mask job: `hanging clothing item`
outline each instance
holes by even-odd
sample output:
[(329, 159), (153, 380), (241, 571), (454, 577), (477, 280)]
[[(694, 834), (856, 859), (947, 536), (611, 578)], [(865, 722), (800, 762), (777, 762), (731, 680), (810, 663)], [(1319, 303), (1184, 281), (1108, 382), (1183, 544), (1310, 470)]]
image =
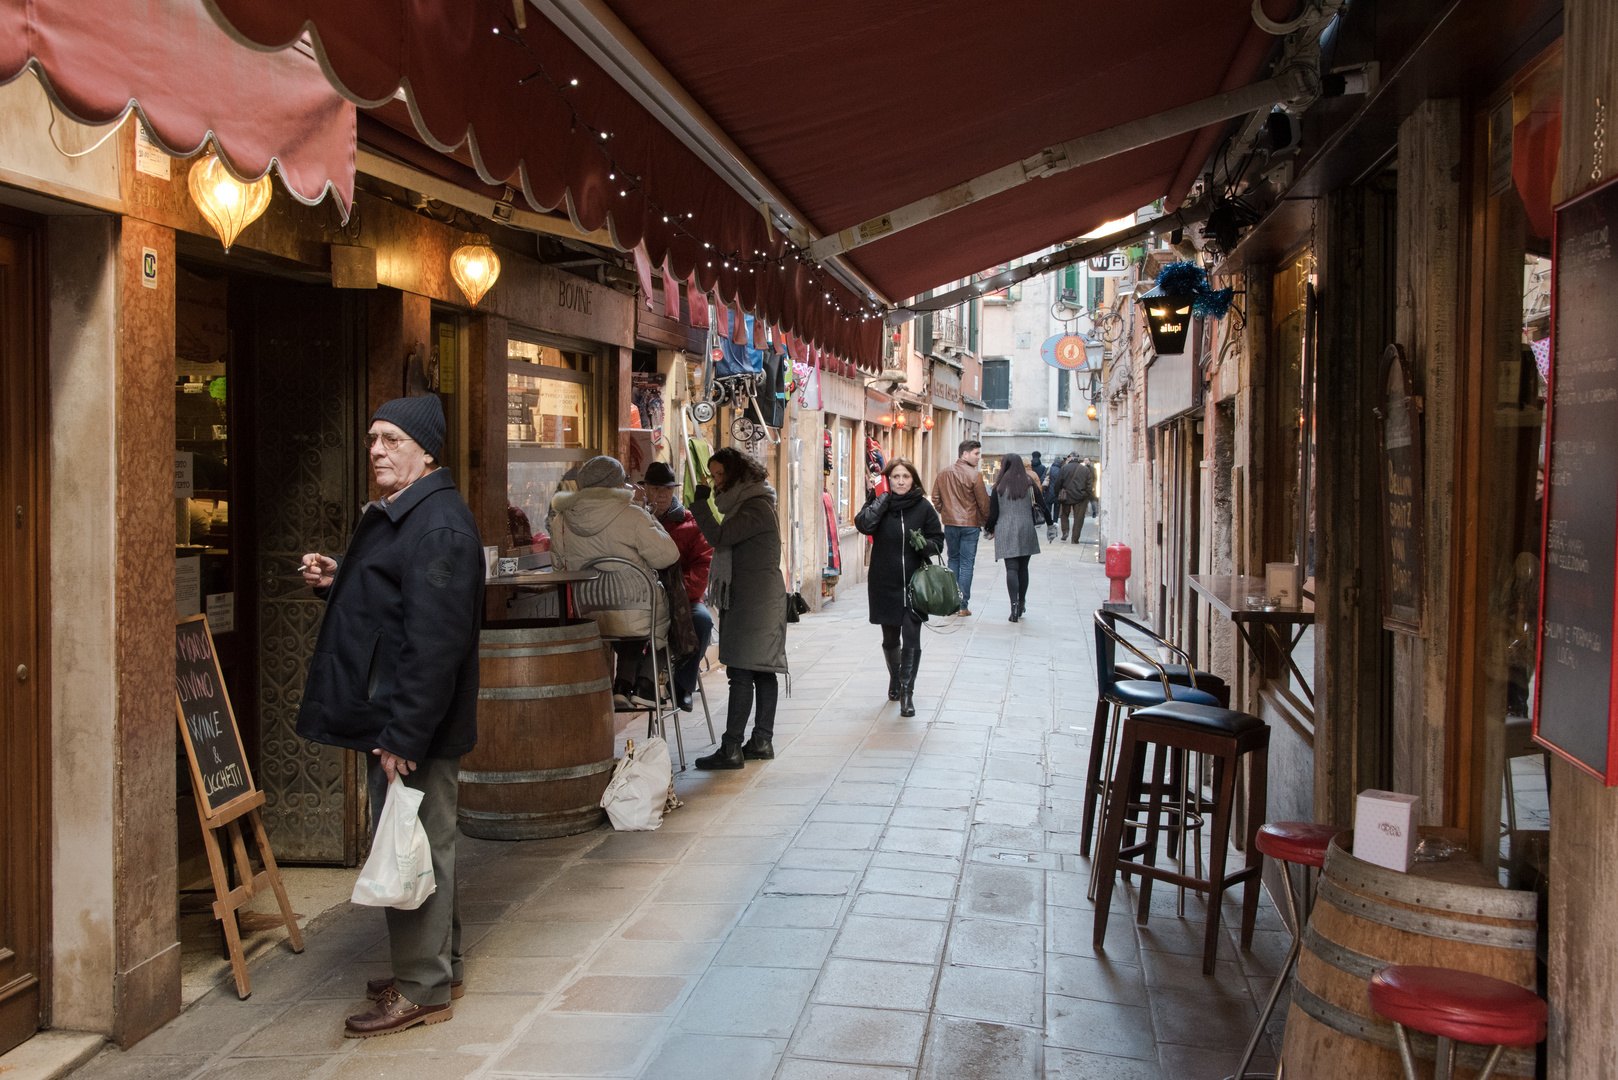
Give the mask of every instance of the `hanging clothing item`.
[(830, 492), (823, 492), (822, 496), (825, 522), (827, 530), (827, 564), (824, 572), (829, 576), (841, 576), (841, 565), (838, 521), (834, 501)]

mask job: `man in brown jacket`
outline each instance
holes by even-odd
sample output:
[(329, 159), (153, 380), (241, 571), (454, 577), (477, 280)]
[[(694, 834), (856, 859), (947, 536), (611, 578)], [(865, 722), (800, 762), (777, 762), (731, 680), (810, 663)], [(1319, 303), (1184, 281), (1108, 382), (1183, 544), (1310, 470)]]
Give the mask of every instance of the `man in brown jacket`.
[(960, 442), (957, 461), (938, 473), (934, 481), (932, 501), (943, 523), (948, 555), (948, 566), (957, 579), (960, 595), (960, 615), (970, 615), (969, 598), (980, 531), (988, 516), (990, 500), (986, 485), (978, 471), (982, 447), (976, 439)]

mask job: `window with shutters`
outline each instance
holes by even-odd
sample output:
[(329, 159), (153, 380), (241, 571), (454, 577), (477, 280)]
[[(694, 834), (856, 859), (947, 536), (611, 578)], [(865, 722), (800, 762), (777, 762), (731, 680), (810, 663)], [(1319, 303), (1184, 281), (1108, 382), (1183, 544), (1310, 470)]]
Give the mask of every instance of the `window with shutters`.
[(1059, 415), (1071, 415), (1071, 400), (1070, 371), (1066, 369), (1060, 369), (1056, 372), (1057, 378), (1057, 411)]
[(1010, 360), (1006, 358), (986, 359), (983, 363), (983, 398), (986, 408), (992, 410), (1005, 410), (1010, 408)]
[(1094, 312), (1100, 309), (1104, 303), (1105, 287), (1106, 279), (1098, 276), (1091, 276), (1088, 280), (1088, 297), (1087, 310)]
[(1061, 303), (1071, 307), (1078, 307), (1080, 303), (1080, 271), (1078, 265), (1070, 265), (1058, 272), (1058, 298)]

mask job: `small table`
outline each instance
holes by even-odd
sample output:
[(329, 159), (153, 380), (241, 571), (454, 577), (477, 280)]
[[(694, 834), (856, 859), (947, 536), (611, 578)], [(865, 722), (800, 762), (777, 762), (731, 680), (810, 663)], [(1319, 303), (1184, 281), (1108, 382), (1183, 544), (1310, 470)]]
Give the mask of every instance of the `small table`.
[[(567, 588), (573, 585), (597, 580), (600, 576), (600, 570), (579, 570), (575, 571), (548, 569), (520, 570), (514, 574), (500, 575), (486, 579), (486, 588), (511, 587), (536, 591), (558, 588)], [(564, 602), (560, 614), (566, 618), (567, 606)]]
[(1313, 705), (1314, 695), (1311, 686), (1293, 659), (1293, 651), (1307, 629), (1315, 620), (1313, 596), (1306, 589), (1299, 606), (1269, 610), (1248, 606), (1247, 598), (1267, 596), (1266, 579), (1256, 576), (1210, 575), (1187, 575), (1187, 581), (1191, 588), (1218, 612), (1233, 622), (1239, 634), (1256, 657), (1262, 657), (1261, 636), (1266, 633), (1279, 649), (1286, 663)]

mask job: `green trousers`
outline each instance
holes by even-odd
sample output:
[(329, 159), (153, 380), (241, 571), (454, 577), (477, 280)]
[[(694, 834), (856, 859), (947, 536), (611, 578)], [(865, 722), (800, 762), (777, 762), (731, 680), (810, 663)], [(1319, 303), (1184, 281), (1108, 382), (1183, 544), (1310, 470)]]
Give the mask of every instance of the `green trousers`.
[[(385, 909), (395, 987), (405, 999), (416, 1005), (439, 1005), (450, 1001), (451, 982), (462, 980), (461, 929), (455, 875), (459, 758), (425, 760), (403, 780), (406, 785), (425, 793), (418, 814), (430, 844), (436, 891), (415, 910)], [(376, 755), (370, 758), (368, 785), (374, 831), (384, 805), (389, 780)]]

